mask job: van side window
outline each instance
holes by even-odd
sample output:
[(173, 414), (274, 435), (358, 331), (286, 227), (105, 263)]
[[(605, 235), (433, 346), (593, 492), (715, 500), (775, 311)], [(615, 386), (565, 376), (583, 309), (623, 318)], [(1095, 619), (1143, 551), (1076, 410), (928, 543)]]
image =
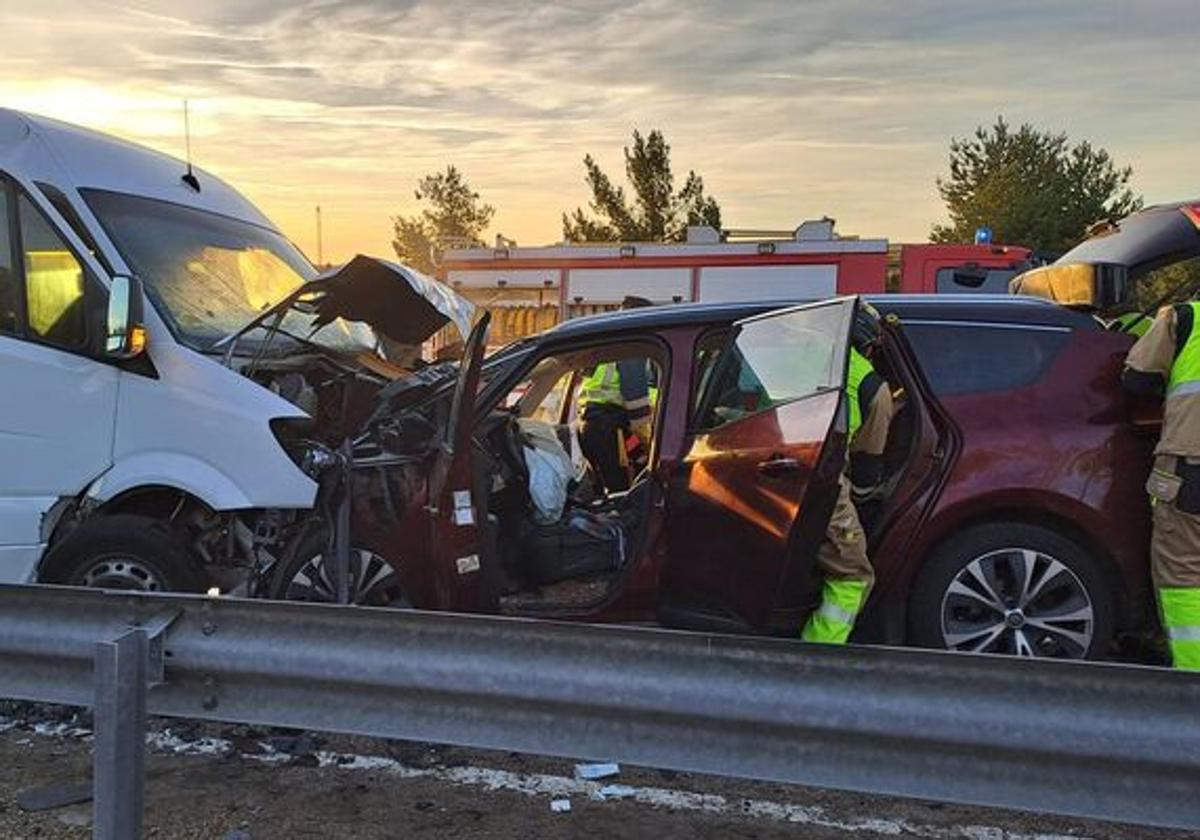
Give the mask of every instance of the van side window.
[(29, 336), (60, 347), (77, 348), (85, 345), (87, 336), (84, 296), (84, 269), (67, 245), (39, 211), (24, 195), (18, 201), (26, 285), (26, 303)]
[(12, 227), (10, 215), (11, 195), (8, 185), (0, 180), (0, 334), (19, 334), (20, 317), (19, 312), (19, 276), (14, 269), (11, 236)]
[(114, 270), (96, 243), (93, 237), (67, 198), (61, 191), (49, 184), (38, 182), (37, 186), (70, 227), (72, 231), (79, 239), (104, 270), (111, 276), (115, 274)]

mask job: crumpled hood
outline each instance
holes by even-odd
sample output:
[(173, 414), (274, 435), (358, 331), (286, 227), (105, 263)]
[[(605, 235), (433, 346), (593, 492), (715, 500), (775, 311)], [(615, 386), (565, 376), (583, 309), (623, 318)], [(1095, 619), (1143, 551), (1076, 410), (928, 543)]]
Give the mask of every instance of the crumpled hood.
[(448, 323), (454, 323), (464, 341), (471, 331), (475, 306), (445, 285), (409, 267), (390, 261), (359, 255), (339, 268), (330, 270), (306, 284), (306, 290), (324, 292), (315, 302), (316, 326), (320, 327), (338, 318), (366, 323), (382, 335), (400, 344), (420, 344)]
[(241, 329), (217, 343), (217, 347), (225, 346), (287, 309), (293, 307), (314, 315), (314, 331), (338, 318), (365, 323), (378, 334), (402, 345), (421, 344), (448, 323), (453, 323), (464, 338), (471, 333), (475, 305), (445, 285), (409, 267), (393, 262), (358, 254), (342, 266), (328, 271), (301, 285), (289, 295), (259, 314)]

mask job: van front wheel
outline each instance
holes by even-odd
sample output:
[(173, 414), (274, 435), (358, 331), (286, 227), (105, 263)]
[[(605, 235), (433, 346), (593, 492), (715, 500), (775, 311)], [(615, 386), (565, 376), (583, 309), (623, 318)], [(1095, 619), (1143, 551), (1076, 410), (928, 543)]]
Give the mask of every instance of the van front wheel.
[(39, 580), (46, 583), (120, 590), (196, 592), (205, 590), (205, 580), (199, 565), (176, 529), (166, 522), (141, 515), (120, 514), (96, 517), (83, 523), (49, 551), (41, 568)]

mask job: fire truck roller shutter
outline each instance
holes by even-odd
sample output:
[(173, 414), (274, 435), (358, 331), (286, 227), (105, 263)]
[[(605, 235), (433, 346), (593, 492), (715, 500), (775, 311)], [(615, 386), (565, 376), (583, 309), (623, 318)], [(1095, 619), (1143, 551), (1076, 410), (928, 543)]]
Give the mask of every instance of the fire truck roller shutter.
[(459, 285), (463, 287), (486, 288), (515, 288), (530, 289), (557, 288), (559, 284), (559, 269), (547, 269), (494, 270), (490, 269), (452, 269), (447, 272), (447, 279), (451, 285)]
[(655, 303), (667, 303), (691, 300), (691, 269), (686, 267), (678, 268), (619, 268), (571, 269), (568, 278), (568, 300), (572, 303), (581, 298), (583, 303), (605, 303), (618, 304), (628, 295), (647, 298)]
[(834, 264), (746, 266), (708, 266), (701, 269), (699, 301), (706, 302), (781, 301), (816, 300), (837, 295), (838, 266)]

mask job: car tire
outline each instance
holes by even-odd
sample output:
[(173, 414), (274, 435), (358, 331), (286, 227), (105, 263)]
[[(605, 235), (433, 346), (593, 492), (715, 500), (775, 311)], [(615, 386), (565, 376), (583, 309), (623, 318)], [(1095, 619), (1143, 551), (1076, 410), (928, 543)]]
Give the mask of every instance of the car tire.
[(1053, 658), (1098, 659), (1106, 655), (1113, 637), (1115, 617), (1114, 592), (1100, 561), (1073, 540), (1050, 528), (1019, 522), (999, 522), (974, 526), (956, 535), (935, 550), (916, 577), (909, 605), (909, 638), (915, 644), (923, 647)]
[[(309, 532), (287, 556), (277, 564), (272, 572), (268, 595), (273, 600), (301, 601), (315, 603), (335, 603), (336, 591), (331, 571), (326, 568), (324, 556), (327, 549), (328, 533), (325, 529), (316, 529)], [(367, 549), (350, 548), (350, 602), (362, 606), (411, 606), (401, 593), (397, 573), (388, 560)]]
[(85, 521), (48, 552), (39, 574), (39, 580), (45, 583), (152, 592), (168, 591), (185, 592), (205, 591), (206, 579), (199, 561), (189, 549), (178, 529), (161, 520), (139, 515), (118, 514), (110, 516), (101, 516)]

